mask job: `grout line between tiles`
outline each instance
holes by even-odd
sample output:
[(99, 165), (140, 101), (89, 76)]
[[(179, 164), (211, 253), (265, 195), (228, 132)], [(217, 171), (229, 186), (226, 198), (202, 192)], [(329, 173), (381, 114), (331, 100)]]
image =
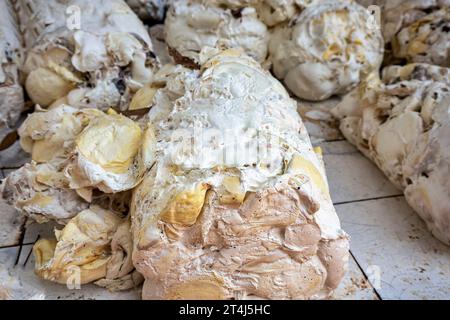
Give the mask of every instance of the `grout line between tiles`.
[[(23, 266), (27, 266), (26, 265), (33, 251), (33, 247), (31, 248), (30, 248), (29, 252), (23, 264)], [(34, 243), (35, 243), (40, 239), (40, 235), (38, 233), (38, 235)]]
[(26, 226), (28, 218), (26, 216), (23, 223), (21, 226), (20, 231), (19, 244), (19, 248), (17, 256), (15, 261), (14, 266), (18, 265), (20, 258), (22, 250), (24, 243), (23, 243), (26, 231)]
[(344, 138), (337, 138), (339, 139), (334, 139), (326, 140), (326, 139), (321, 142), (327, 143), (331, 142), (335, 142), (348, 141)]
[[(2, 249), (6, 249), (11, 248), (18, 247), (21, 245), (19, 244), (15, 244), (11, 245), (8, 245), (0, 246), (0, 250)], [(33, 242), (29, 242), (31, 243), (24, 243), (22, 244), (23, 246), (32, 245), (35, 243)]]
[(19, 167), (21, 166), (17, 167), (2, 167), (0, 168), (2, 171), (5, 170), (16, 170), (22, 167)]
[(376, 289), (371, 283), (368, 277), (351, 250), (349, 250), (351, 256), (362, 273), (367, 282), (369, 283), (372, 289), (379, 300), (383, 300), (381, 296), (377, 290)]
[(382, 196), (378, 197), (368, 198), (353, 200), (337, 202), (334, 202), (333, 205), (337, 206), (351, 203), (355, 203), (369, 201), (385, 199), (401, 197), (404, 197), (404, 194), (395, 194), (397, 195)]

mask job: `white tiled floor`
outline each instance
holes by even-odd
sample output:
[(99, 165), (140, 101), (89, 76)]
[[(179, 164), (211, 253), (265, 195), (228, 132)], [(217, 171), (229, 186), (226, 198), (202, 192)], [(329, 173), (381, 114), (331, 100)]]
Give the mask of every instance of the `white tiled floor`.
[(450, 248), (441, 243), (430, 234), (419, 217), (407, 204), (403, 197), (389, 198), (337, 205), (336, 208), (344, 228), (352, 237), (351, 250), (359, 265), (370, 273), (378, 269), (380, 273), (380, 287), (376, 290), (382, 299), (450, 299)]
[[(445, 246), (431, 236), (418, 216), (407, 206), (400, 191), (396, 190), (376, 167), (347, 142), (338, 140), (320, 143), (323, 151), (332, 197), (344, 228), (351, 237), (351, 257), (347, 275), (335, 294), (334, 299), (450, 299), (450, 247)], [(1, 222), (0, 227), (0, 283), (13, 279), (20, 280), (16, 286), (24, 286), (37, 295), (21, 296), (25, 298), (66, 299), (131, 299), (138, 298), (139, 294), (134, 291), (114, 294), (93, 285), (83, 286), (81, 290), (70, 291), (64, 286), (41, 281), (33, 273), (33, 256), (29, 258), (25, 266), (23, 264), (31, 249), (31, 244), (39, 237), (52, 236), (54, 225), (47, 226), (35, 224), (25, 225), (24, 220), (4, 203), (0, 203)], [(0, 157), (0, 168), (10, 168), (14, 162), (8, 157)], [(6, 176), (12, 170), (2, 170)], [(20, 295), (19, 290), (11, 295)], [(25, 160), (21, 159), (16, 163), (20, 164)], [(3, 295), (0, 284), (0, 298)], [(375, 290), (368, 279), (376, 286)], [(23, 245), (20, 251), (20, 240)], [(14, 265), (18, 258), (18, 265)]]
[(323, 152), (325, 165), (326, 170), (330, 187), (330, 191), (334, 204), (338, 203), (397, 195), (402, 195), (401, 191), (397, 190), (372, 162), (360, 154), (358, 150), (346, 141), (335, 141), (331, 142), (324, 142), (320, 144)]

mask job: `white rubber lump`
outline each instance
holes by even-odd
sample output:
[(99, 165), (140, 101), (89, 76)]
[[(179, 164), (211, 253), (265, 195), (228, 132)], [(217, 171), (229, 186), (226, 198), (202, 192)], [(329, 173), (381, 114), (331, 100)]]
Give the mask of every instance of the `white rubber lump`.
[(383, 59), (383, 39), (379, 28), (368, 23), (370, 13), (365, 8), (351, 1), (322, 1), (314, 5), (309, 6), (286, 25), (282, 25), (275, 27), (269, 43), (269, 59), (272, 63), (275, 76), (282, 81), (289, 90), (299, 98), (314, 101), (321, 101), (333, 96), (347, 93), (372, 72), (377, 71)]
[(321, 299), (330, 297), (344, 276), (349, 256), (349, 236), (342, 230), (331, 200), (320, 151), (312, 147), (306, 130), (296, 110), (296, 102), (290, 98), (284, 87), (256, 62), (235, 48), (218, 53), (215, 49), (202, 52), (201, 70), (190, 70), (180, 67), (168, 67), (167, 76), (158, 81), (159, 90), (148, 90), (155, 103), (148, 114), (155, 128), (156, 144), (156, 163), (142, 181), (133, 191), (130, 213), (134, 243), (133, 258), (135, 267), (145, 278), (142, 297), (146, 299)]
[(406, 64), (411, 62), (426, 63), (449, 67), (450, 63), (448, 51), (450, 21), (449, 20), (449, 14), (450, 0), (403, 0), (359, 0), (358, 2), (366, 6), (378, 6), (383, 34), (386, 46), (385, 58), (384, 65)]
[(383, 57), (383, 40), (380, 27), (369, 23), (370, 12), (353, 1), (246, 1), (218, 0), (207, 2), (196, 0), (185, 0), (173, 3), (168, 12), (165, 24), (166, 42), (175, 61), (190, 67), (199, 67), (200, 52), (203, 47), (230, 48), (241, 48), (249, 55), (269, 69), (270, 65), (276, 77), (284, 82), (288, 89), (299, 98), (316, 101), (324, 100), (332, 96), (347, 93), (369, 74), (380, 67)]
[(259, 62), (267, 66), (271, 65), (267, 60), (268, 44), (272, 27), (286, 24), (308, 6), (312, 6), (324, 1), (320, 0), (219, 0), (208, 1), (196, 0), (185, 0), (181, 1), (171, 1), (165, 22), (166, 42), (175, 61), (191, 67), (198, 67), (200, 50), (205, 47), (242, 48), (246, 53)]
[(287, 22), (307, 7), (321, 2), (324, 0), (212, 0), (211, 2), (220, 6), (225, 6), (235, 11), (242, 10), (243, 7), (251, 7), (255, 8), (259, 18), (263, 23), (270, 27)]
[(266, 60), (269, 35), (266, 25), (259, 19), (255, 8), (239, 2), (239, 6), (231, 6), (224, 3), (221, 7), (216, 1), (208, 2), (197, 0), (184, 0), (173, 3), (169, 8), (165, 22), (166, 42), (170, 52), (176, 62), (198, 68), (200, 51), (205, 47), (217, 47), (230, 48), (239, 47), (244, 49), (248, 54), (259, 62)]
[(447, 0), (410, 0), (406, 1), (402, 0), (380, 0), (376, 1), (365, 1), (369, 3), (377, 5), (382, 9), (382, 17), (383, 34), (386, 42), (388, 43), (403, 29), (409, 26), (433, 12), (449, 6), (450, 2)]
[(393, 39), (392, 44), (393, 55), (397, 58), (404, 59), (408, 62), (427, 63), (446, 67), (450, 67), (450, 10), (447, 6), (439, 10), (437, 10), (421, 18), (410, 25), (400, 30)]
[(346, 96), (340, 104), (332, 111), (341, 121), (340, 127), (345, 137), (359, 149), (362, 153), (375, 162), (395, 186), (404, 191), (406, 200), (425, 222), (435, 237), (450, 246), (450, 184), (448, 178), (450, 170), (450, 69), (426, 64), (409, 64), (405, 66), (392, 66), (384, 68), (382, 79), (374, 76)]
[(101, 0), (97, 1), (83, 0), (56, 1), (38, 0), (15, 0), (27, 52), (26, 60), (23, 69), (26, 78), (25, 87), (32, 101), (42, 107), (47, 107), (64, 103), (78, 108), (93, 107), (105, 110), (111, 107), (122, 110), (126, 108), (133, 93), (149, 82), (158, 63), (152, 51), (152, 44), (146, 28), (123, 0)]
[(132, 261), (133, 241), (128, 218), (122, 218), (128, 214), (131, 197), (131, 190), (141, 181), (154, 162), (154, 146), (156, 142), (152, 127), (145, 119), (138, 122), (117, 113), (111, 109), (106, 112), (91, 108), (78, 109), (65, 105), (48, 110), (38, 109), (27, 118), (19, 129), (20, 141), (23, 148), (31, 154), (32, 162), (11, 173), (2, 183), (0, 192), (3, 198), (17, 209), (40, 223), (52, 220), (64, 225), (64, 229), (55, 231), (56, 239), (41, 239), (33, 247), (36, 262), (35, 269), (37, 275), (41, 278), (70, 286), (80, 286), (87, 283), (93, 282), (112, 291), (130, 289), (142, 283), (143, 278), (134, 268)]
[(75, 287), (93, 282), (112, 291), (131, 289), (142, 283), (142, 276), (135, 271), (132, 261), (132, 253), (133, 245), (130, 230), (130, 223), (128, 219), (121, 219), (116, 214), (97, 206), (93, 206), (80, 212), (61, 230), (55, 230), (56, 239), (39, 239), (32, 248), (35, 258), (35, 273), (43, 279)]
[(1, 193), (5, 200), (19, 210), (24, 212), (39, 222), (50, 220), (65, 222), (93, 203), (121, 212), (127, 210), (129, 198), (129, 191), (139, 183), (154, 161), (154, 135), (152, 127), (145, 121), (139, 123), (117, 113), (111, 109), (106, 113), (96, 109), (86, 108), (81, 110), (65, 105), (49, 110), (39, 110), (28, 116), (19, 129), (20, 141), (23, 149), (31, 154), (32, 162), (13, 172), (3, 181)]

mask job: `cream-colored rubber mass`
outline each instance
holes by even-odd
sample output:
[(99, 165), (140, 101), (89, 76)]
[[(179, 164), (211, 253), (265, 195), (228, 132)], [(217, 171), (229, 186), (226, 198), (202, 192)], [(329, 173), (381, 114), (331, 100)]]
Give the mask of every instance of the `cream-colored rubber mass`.
[(383, 40), (380, 28), (373, 24), (368, 23), (369, 13), (365, 8), (353, 2), (347, 1), (324, 1), (308, 7), (289, 24), (277, 26), (273, 32), (269, 45), (269, 58), (273, 65), (273, 71), (276, 77), (284, 82), (287, 88), (300, 98), (315, 101), (324, 100), (334, 95), (347, 93), (369, 74), (380, 67), (383, 57)]
[(151, 79), (157, 62), (152, 51), (152, 44), (146, 28), (123, 0), (100, 0), (96, 1), (84, 0), (55, 1), (39, 0), (35, 1), (25, 0), (16, 0), (16, 7), (21, 23), (27, 54), (23, 70), (26, 77), (25, 87), (31, 99), (42, 107), (57, 105), (64, 103), (78, 108), (91, 107), (105, 110), (109, 108), (126, 109), (131, 95)]
[(145, 278), (143, 299), (236, 299), (257, 298), (282, 299), (317, 299), (329, 297), (340, 282), (345, 272), (349, 253), (348, 237), (342, 229), (333, 207), (319, 150), (314, 150), (296, 108), (296, 102), (290, 98), (284, 87), (257, 63), (238, 50), (230, 49), (221, 53), (211, 50), (202, 53), (201, 71), (176, 67), (166, 79), (164, 87), (156, 92), (154, 99), (156, 103), (150, 111), (150, 118), (155, 127), (156, 139), (156, 162), (149, 173), (133, 192), (131, 213), (134, 242), (133, 260), (136, 268)]
[(199, 64), (200, 59), (199, 54), (204, 47), (217, 47), (230, 48), (239, 47), (244, 49), (246, 53), (255, 59), (259, 62), (263, 62), (266, 58), (267, 54), (267, 45), (269, 38), (269, 34), (266, 25), (261, 21), (258, 18), (255, 8), (242, 6), (236, 9), (231, 9), (234, 7), (225, 7), (197, 0), (184, 0), (175, 2), (169, 9), (165, 22), (166, 43), (170, 49), (172, 54), (177, 62), (186, 64), (186, 59), (190, 60), (192, 64)]
[(424, 64), (409, 64), (405, 66), (391, 66), (384, 69), (382, 81), (375, 77), (353, 90), (332, 112), (341, 119), (341, 129), (345, 137), (359, 148), (368, 158), (372, 159), (395, 185), (404, 192), (407, 201), (423, 219), (433, 234), (443, 242), (450, 245), (450, 184), (448, 179), (450, 171), (450, 69)]
[(31, 154), (32, 162), (13, 172), (6, 178), (2, 186), (2, 197), (19, 210), (40, 221), (55, 220), (64, 223), (92, 203), (101, 205), (109, 210), (115, 208), (122, 213), (128, 207), (129, 191), (140, 182), (154, 161), (154, 135), (152, 126), (145, 122), (138, 123), (111, 110), (106, 113), (97, 109), (87, 108), (81, 110), (65, 105), (48, 110), (39, 110), (30, 115), (19, 128), (20, 141), (23, 149)]

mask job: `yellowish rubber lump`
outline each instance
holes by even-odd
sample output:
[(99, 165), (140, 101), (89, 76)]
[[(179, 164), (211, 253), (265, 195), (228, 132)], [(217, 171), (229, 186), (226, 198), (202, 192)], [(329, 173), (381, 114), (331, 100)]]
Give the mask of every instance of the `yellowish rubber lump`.
[(80, 153), (90, 161), (101, 166), (105, 169), (114, 173), (123, 173), (128, 169), (134, 157), (137, 153), (141, 145), (141, 140), (143, 133), (139, 126), (129, 119), (120, 115), (108, 115), (94, 120), (80, 135), (77, 139), (77, 147)]

